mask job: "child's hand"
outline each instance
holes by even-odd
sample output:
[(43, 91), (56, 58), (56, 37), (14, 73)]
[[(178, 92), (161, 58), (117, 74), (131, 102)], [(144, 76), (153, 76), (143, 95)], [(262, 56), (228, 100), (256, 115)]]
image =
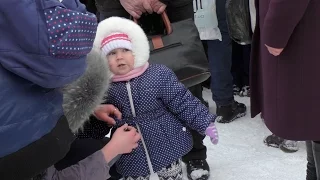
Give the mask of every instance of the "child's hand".
[(211, 142), (216, 145), (217, 144), (219, 139), (218, 132), (214, 123), (212, 123), (214, 122), (210, 123), (209, 127), (206, 129), (205, 134), (210, 137)]
[(141, 137), (140, 135), (135, 128), (126, 124), (124, 124), (124, 125), (118, 128), (113, 135), (111, 141), (108, 143), (113, 145), (111, 146), (118, 150), (119, 154), (124, 154), (129, 153), (134, 149), (138, 147), (138, 141), (139, 141)]

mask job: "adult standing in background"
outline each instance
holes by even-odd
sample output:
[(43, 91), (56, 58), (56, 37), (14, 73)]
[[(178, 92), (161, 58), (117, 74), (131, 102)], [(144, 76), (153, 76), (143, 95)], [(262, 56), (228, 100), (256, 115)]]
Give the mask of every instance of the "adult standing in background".
[[(320, 0), (256, 0), (257, 12), (257, 26), (253, 37), (251, 65), (251, 112), (253, 117), (262, 112), (263, 117), (268, 128), (276, 135), (283, 138), (300, 141), (307, 141), (308, 163), (307, 180), (320, 180), (320, 135), (319, 106), (320, 96), (319, 92), (320, 84), (316, 81), (320, 74), (319, 68), (320, 66), (319, 56), (320, 28)], [(310, 169), (316, 169), (316, 173)]]

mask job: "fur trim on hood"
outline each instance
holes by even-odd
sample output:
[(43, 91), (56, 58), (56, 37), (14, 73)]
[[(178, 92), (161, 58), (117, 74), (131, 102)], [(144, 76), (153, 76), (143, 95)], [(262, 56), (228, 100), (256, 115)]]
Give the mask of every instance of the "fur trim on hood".
[(94, 41), (94, 46), (101, 48), (101, 44), (103, 39), (109, 35), (115, 33), (123, 33), (127, 34), (132, 44), (132, 51), (135, 58), (134, 61), (134, 66), (135, 68), (140, 67), (144, 65), (148, 62), (149, 58), (149, 50), (150, 52), (149, 43), (146, 35), (140, 26), (133, 21), (131, 20), (119, 17), (110, 17), (100, 22), (97, 29), (96, 37)]
[(70, 84), (63, 89), (64, 100), (63, 105), (65, 115), (69, 123), (70, 129), (75, 133), (82, 128), (83, 124), (89, 119), (89, 117), (93, 112), (95, 108), (103, 102), (104, 96), (109, 86), (110, 76), (110, 72), (107, 63), (105, 59), (97, 48), (93, 48), (93, 50), (88, 54), (87, 59), (87, 67), (86, 71), (84, 75), (74, 82)]

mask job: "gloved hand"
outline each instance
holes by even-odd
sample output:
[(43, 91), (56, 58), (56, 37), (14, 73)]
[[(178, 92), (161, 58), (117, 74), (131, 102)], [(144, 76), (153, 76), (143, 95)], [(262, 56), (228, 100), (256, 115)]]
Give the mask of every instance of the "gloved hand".
[(205, 134), (210, 137), (211, 142), (216, 145), (217, 144), (219, 139), (218, 132), (214, 123), (215, 122), (211, 122), (208, 128), (206, 129)]

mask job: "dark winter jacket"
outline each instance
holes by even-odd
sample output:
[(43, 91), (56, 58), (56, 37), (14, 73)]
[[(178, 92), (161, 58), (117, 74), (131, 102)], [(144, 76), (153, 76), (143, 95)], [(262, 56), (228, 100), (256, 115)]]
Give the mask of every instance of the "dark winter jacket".
[[(127, 82), (113, 82), (109, 90), (106, 103), (115, 105), (122, 113), (122, 120), (117, 121), (119, 126), (125, 123), (136, 127), (138, 124), (147, 147), (154, 170), (156, 172), (167, 166), (189, 152), (192, 147), (192, 138), (191, 134), (186, 127), (189, 127), (203, 134), (211, 121), (214, 121), (215, 116), (209, 113), (208, 109), (183, 86), (178, 80), (172, 71), (163, 65), (151, 65), (142, 75)], [(131, 154), (122, 155), (117, 164), (117, 168), (120, 174), (124, 176), (145, 176), (150, 174), (144, 149), (141, 142), (138, 148), (134, 150)], [(137, 117), (133, 117), (128, 96), (127, 83), (131, 88), (134, 105)], [(99, 129), (91, 130), (87, 129), (88, 133), (96, 133), (101, 135), (101, 138), (107, 134), (102, 135), (99, 131), (104, 129), (108, 130), (108, 126), (98, 122), (100, 125)]]

